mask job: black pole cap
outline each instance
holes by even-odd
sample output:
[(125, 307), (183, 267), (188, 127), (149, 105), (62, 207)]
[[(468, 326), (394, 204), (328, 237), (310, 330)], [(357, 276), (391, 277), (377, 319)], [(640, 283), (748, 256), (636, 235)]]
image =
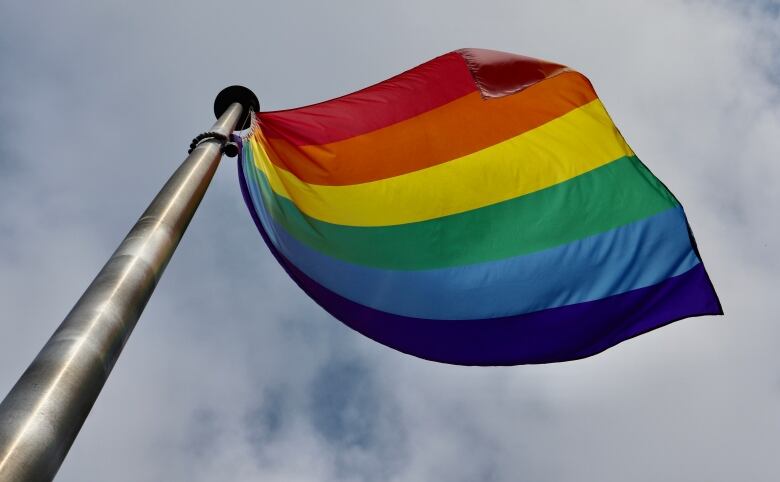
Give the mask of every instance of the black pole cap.
[(214, 113), (218, 119), (227, 109), (232, 103), (237, 102), (243, 106), (244, 111), (243, 122), (240, 121), (236, 127), (237, 130), (242, 130), (248, 128), (251, 124), (249, 113), (250, 108), (255, 112), (259, 112), (260, 108), (259, 100), (251, 90), (243, 86), (238, 85), (234, 85), (225, 88), (218, 94), (214, 102)]

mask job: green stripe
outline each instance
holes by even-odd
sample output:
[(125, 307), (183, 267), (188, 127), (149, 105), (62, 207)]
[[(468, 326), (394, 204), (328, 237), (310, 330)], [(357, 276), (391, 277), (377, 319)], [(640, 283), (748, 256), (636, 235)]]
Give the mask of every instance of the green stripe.
[(383, 227), (361, 227), (332, 224), (312, 218), (300, 212), (291, 201), (274, 193), (260, 170), (250, 169), (248, 181), (259, 184), (264, 202), (274, 219), (304, 244), (327, 255), (356, 264), (395, 270), (423, 270), (457, 266), (494, 260), (540, 251), (603, 232), (648, 217), (678, 204), (673, 196), (647, 169), (637, 157), (624, 157), (562, 183), (514, 199), (470, 211), (427, 221)]

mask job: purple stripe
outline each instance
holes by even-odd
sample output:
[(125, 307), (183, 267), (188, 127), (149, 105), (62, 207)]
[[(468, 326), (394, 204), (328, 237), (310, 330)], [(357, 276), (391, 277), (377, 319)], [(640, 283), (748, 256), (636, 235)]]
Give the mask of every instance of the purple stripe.
[(352, 302), (325, 288), (307, 276), (285, 258), (272, 244), (251, 202), (239, 156), (238, 167), (242, 194), (258, 229), (270, 250), (289, 275), (308, 295), (333, 316), (357, 331), (387, 346), (418, 357), (441, 362), (464, 365), (510, 365), (567, 361), (593, 355), (630, 338), (686, 317), (722, 314), (722, 309), (702, 263), (687, 272), (654, 285), (598, 300), (520, 315), (480, 320), (431, 320), (394, 315)]

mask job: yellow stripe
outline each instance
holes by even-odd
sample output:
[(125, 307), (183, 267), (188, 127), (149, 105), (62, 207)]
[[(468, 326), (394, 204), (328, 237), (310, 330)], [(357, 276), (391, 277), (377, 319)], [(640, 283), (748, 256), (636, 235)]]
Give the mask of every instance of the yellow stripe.
[(471, 210), (521, 196), (567, 180), (624, 156), (632, 156), (633, 152), (616, 129), (600, 101), (597, 99), (543, 125), (506, 141), (457, 159), (417, 171), (390, 178), (360, 184), (337, 186), (308, 184), (270, 162), (264, 150), (269, 148), (260, 131), (250, 143), (255, 164), (267, 177), (273, 190), (294, 202), (300, 210), (312, 217), (335, 224), (358, 226), (386, 226), (427, 220)]

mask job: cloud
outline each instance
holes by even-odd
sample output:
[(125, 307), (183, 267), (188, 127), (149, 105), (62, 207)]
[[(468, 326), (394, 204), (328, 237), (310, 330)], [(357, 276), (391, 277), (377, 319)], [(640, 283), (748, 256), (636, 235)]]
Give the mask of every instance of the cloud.
[(4, 6), (4, 27), (0, 32), (0, 81), (4, 94), (0, 115), (0, 299), (5, 316), (0, 333), (0, 385), (9, 389), (184, 154), (192, 136), (210, 127), (212, 98), (223, 86), (241, 82), (257, 91), (264, 109), (284, 108), (323, 100), (373, 83), (446, 51), (467, 46), (503, 49), (567, 63), (587, 74), (634, 150), (683, 202), (728, 316), (683, 321), (626, 343), (593, 358), (565, 364), (492, 369), (452, 367), (410, 358), (369, 341), (331, 319), (298, 290), (267, 252), (240, 198), (233, 161), (226, 159), (60, 473), (59, 480), (356, 480), (688, 481), (777, 480), (780, 466), (774, 453), (780, 441), (780, 376), (775, 342), (780, 334), (771, 305), (778, 285), (777, 227), (780, 133), (780, 25), (777, 1), (682, 1), (418, 2), (236, 2), (218, 7), (206, 2), (144, 4), (56, 2), (38, 10), (22, 4)]

